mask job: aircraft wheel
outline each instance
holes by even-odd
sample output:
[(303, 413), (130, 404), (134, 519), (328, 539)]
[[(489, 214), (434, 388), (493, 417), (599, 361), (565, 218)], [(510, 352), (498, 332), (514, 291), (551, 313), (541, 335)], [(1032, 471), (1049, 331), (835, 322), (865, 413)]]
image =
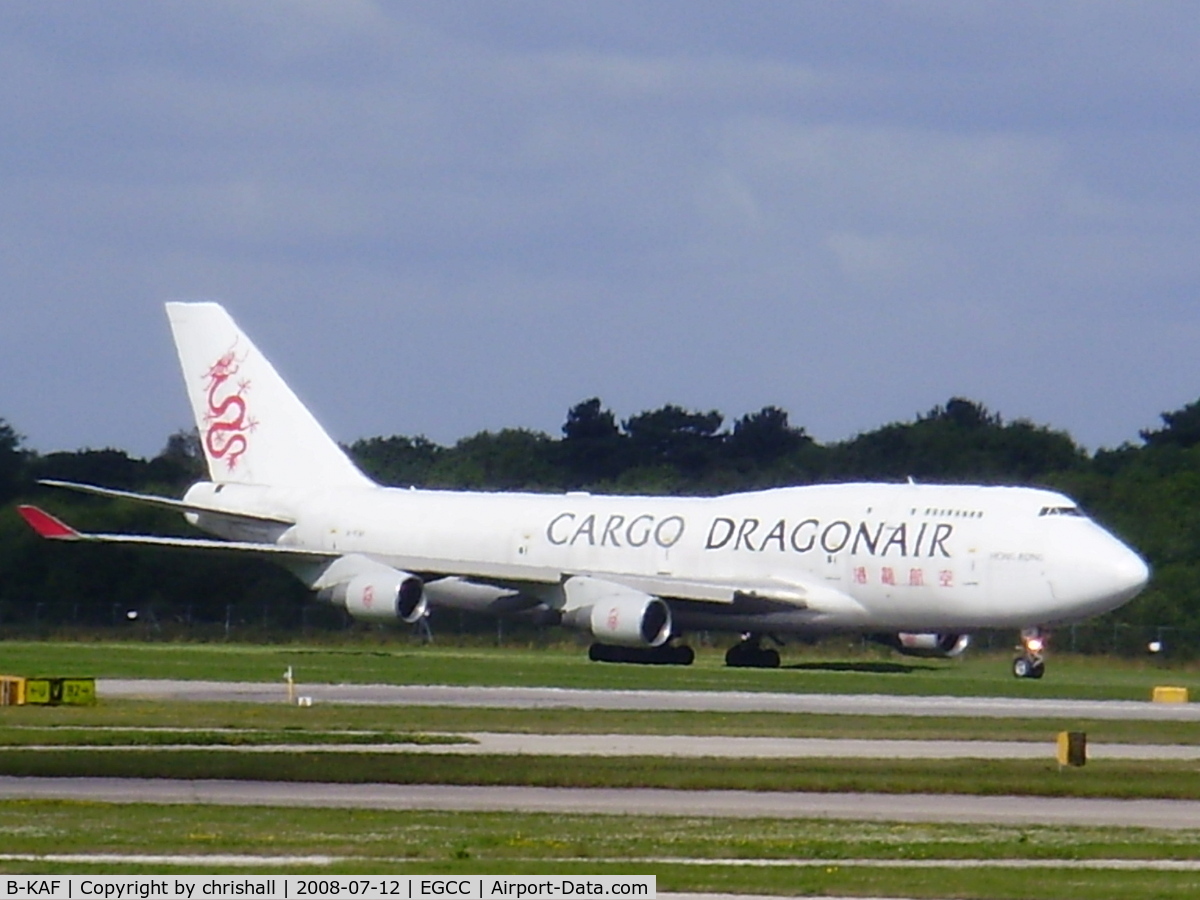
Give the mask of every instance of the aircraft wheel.
[(1014, 677), (1021, 678), (1026, 678), (1030, 677), (1032, 666), (1030, 660), (1024, 656), (1020, 656), (1014, 659), (1012, 669)]
[(616, 662), (620, 660), (617, 657), (616, 648), (612, 646), (599, 643), (594, 643), (589, 646), (588, 656), (590, 661), (597, 662)]
[(725, 659), (726, 666), (733, 667), (778, 668), (780, 664), (780, 655), (774, 648), (763, 648), (754, 641), (744, 641), (728, 649)]
[(746, 667), (752, 665), (751, 661), (753, 646), (747, 642), (742, 642), (731, 647), (725, 654), (725, 665), (729, 667)]
[(686, 666), (690, 665), (694, 662), (695, 654), (693, 648), (685, 644), (672, 648), (671, 653), (672, 658), (671, 660), (672, 664)]
[(1031, 665), (1028, 677), (1034, 679), (1040, 679), (1043, 677), (1045, 670), (1045, 662), (1036, 662)]
[(649, 665), (690, 665), (694, 660), (694, 651), (689, 645), (664, 646), (653, 648), (637, 648), (597, 643), (590, 644), (588, 653), (589, 659), (594, 662), (625, 663)]

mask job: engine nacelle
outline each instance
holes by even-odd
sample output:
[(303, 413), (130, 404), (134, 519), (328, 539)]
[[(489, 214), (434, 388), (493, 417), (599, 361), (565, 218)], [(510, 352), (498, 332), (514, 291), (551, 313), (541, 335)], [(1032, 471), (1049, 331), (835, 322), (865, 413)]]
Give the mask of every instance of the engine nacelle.
[(669, 609), (664, 601), (656, 597), (645, 595), (641, 597), (622, 597), (594, 605), (590, 612), (590, 627), (593, 635), (602, 643), (632, 647), (657, 647), (666, 643), (671, 634), (671, 617)]
[(393, 570), (385, 572), (374, 572), (358, 575), (323, 592), (322, 597), (335, 605), (342, 606), (356, 620), (380, 623), (415, 623), (426, 614), (427, 602), (422, 579), (404, 571)]
[(927, 658), (952, 658), (961, 655), (969, 646), (971, 638), (969, 634), (900, 633), (883, 641), (904, 655)]
[(589, 630), (600, 643), (620, 646), (645, 648), (662, 646), (671, 638), (672, 622), (670, 610), (666, 603), (660, 598), (600, 579), (577, 575), (567, 581), (565, 587), (569, 606), (563, 612), (563, 625)]

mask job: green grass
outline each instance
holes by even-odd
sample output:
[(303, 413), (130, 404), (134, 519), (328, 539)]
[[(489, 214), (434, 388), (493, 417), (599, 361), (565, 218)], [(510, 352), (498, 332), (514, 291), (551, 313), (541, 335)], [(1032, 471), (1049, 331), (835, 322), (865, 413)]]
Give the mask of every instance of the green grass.
[(696, 664), (689, 667), (616, 665), (588, 663), (583, 647), (547, 647), (458, 648), (378, 641), (368, 634), (360, 644), (335, 648), (291, 645), (192, 644), (168, 643), (5, 642), (0, 647), (0, 671), (11, 674), (281, 682), (289, 665), (300, 683), (468, 684), (623, 689), (780, 691), (794, 693), (875, 693), (1147, 700), (1154, 686), (1166, 683), (1186, 687), (1200, 696), (1200, 667), (1167, 668), (1151, 662), (1065, 655), (1051, 657), (1045, 680), (1017, 680), (1010, 675), (1008, 654), (975, 654), (955, 660), (909, 659), (847, 643), (843, 654), (837, 644), (826, 644), (815, 651), (787, 647), (782, 668), (775, 670), (727, 669), (720, 650), (700, 648)]
[[(283, 866), (279, 871), (336, 873), (495, 874), (655, 874), (660, 891), (727, 891), (792, 895), (809, 893), (883, 896), (1025, 898), (1036, 896), (1120, 900), (1150, 897), (1194, 898), (1198, 873), (1060, 869), (1061, 860), (1200, 860), (1200, 832), (1160, 832), (1135, 829), (868, 823), (792, 820), (717, 820), (700, 817), (633, 817), (380, 811), (376, 810), (189, 807), (36, 801), (0, 803), (0, 835), (7, 853), (82, 852), (124, 854), (206, 854), (329, 855), (337, 860), (328, 867)], [(0, 862), (1, 872), (126, 872), (151, 870), (135, 863), (102, 865)], [(987, 863), (1005, 860), (1029, 860), (1046, 864), (1040, 868), (1008, 870)], [(220, 871), (200, 861), (169, 869), (176, 873)], [(946, 863), (946, 868), (911, 869), (909, 860)], [(960, 861), (980, 861), (979, 867), (949, 868)], [(750, 865), (711, 862), (742, 859)]]
[(84, 747), (154, 747), (158, 746), (253, 747), (288, 745), (441, 745), (467, 742), (468, 738), (387, 731), (340, 731), (236, 729), (201, 730), (172, 727), (129, 728), (15, 727), (0, 727), (0, 747), (45, 746)]
[[(1200, 796), (1200, 763), (1159, 763), (1095, 760), (1082, 770), (1059, 772), (1049, 753), (1055, 723), (1002, 723), (1006, 730), (1030, 729), (1022, 736), (1047, 742), (1046, 761), (907, 760), (791, 760), (571, 758), (423, 755), (324, 751), (318, 753), (250, 754), (222, 750), (239, 744), (351, 742), (355, 740), (407, 739), (427, 743), (458, 731), (745, 734), (886, 737), (984, 737), (976, 720), (816, 716), (797, 714), (718, 714), (551, 710), (507, 710), (337, 706), (325, 704), (309, 708), (262, 704), (121, 701), (80, 708), (10, 708), (0, 711), (0, 773), (26, 775), (278, 779), (331, 781), (569, 786), (641, 786), (767, 790), (853, 790), (1192, 798)], [(1145, 739), (1195, 741), (1196, 724), (1097, 722), (1089, 740), (1124, 739), (1140, 731)], [(51, 744), (85, 746), (141, 743), (145, 749), (124, 754), (97, 750), (23, 751), (20, 746)], [(178, 744), (197, 736), (212, 749), (155, 751), (155, 744)]]
[[(1200, 670), (1056, 655), (1043, 682), (1018, 682), (1009, 675), (1006, 653), (949, 661), (908, 660), (847, 647), (846, 654), (788, 652), (778, 671), (727, 670), (716, 651), (702, 651), (697, 665), (684, 669), (590, 664), (578, 648), (461, 649), (366, 642), (338, 647), (109, 643), (0, 643), (0, 669), (10, 673), (261, 681), (281, 685), (279, 705), (105, 701), (91, 708), (5, 708), (0, 718), (0, 772), (271, 778), (473, 784), (651, 785), (665, 787), (770, 790), (956, 791), (989, 794), (1030, 792), (1055, 796), (1200, 797), (1200, 764), (1093, 761), (1083, 769), (1062, 771), (1048, 761), (731, 760), (469, 757), (435, 754), (324, 752), (246, 754), (226, 744), (338, 742), (350, 731), (413, 737), (472, 730), (583, 733), (668, 733), (855, 737), (1052, 739), (1059, 730), (1086, 730), (1090, 741), (1195, 742), (1194, 723), (830, 716), (796, 714), (454, 709), (317, 705), (302, 709), (282, 703), (282, 673), (291, 665), (301, 683), (350, 682), (542, 685), (577, 687), (1082, 697), (1146, 700), (1154, 684), (1179, 684), (1200, 695)], [(283, 809), (0, 800), (0, 837), (5, 853), (258, 854), (335, 856), (328, 873), (657, 874), (659, 890), (928, 897), (1195, 898), (1200, 873), (1063, 869), (1058, 860), (1200, 859), (1200, 831), (900, 824), (861, 822), (401, 812), (354, 809)], [(0, 862), (0, 872), (161, 873), (166, 865), (33, 862)], [(127, 753), (96, 749), (29, 751), (14, 748), (28, 743), (126, 742), (135, 732), (147, 748)], [(167, 752), (153, 746), (184, 733), (211, 749)], [(1041, 860), (1047, 867), (1028, 870), (998, 868), (988, 860)], [(200, 860), (169, 871), (204, 873), (220, 871)], [(944, 868), (913, 869), (911, 860), (946, 862)], [(977, 867), (949, 868), (959, 860), (981, 860)], [(755, 864), (702, 863), (736, 858)]]
[[(159, 730), (161, 737), (147, 738), (141, 743), (176, 743), (164, 729), (194, 731), (225, 729), (283, 735), (293, 744), (307, 740), (336, 744), (341, 734), (357, 731), (410, 737), (471, 731), (555, 734), (665, 734), (937, 740), (1000, 740), (1053, 741), (1059, 731), (1084, 731), (1090, 743), (1142, 743), (1191, 744), (1200, 740), (1200, 725), (1194, 722), (1061, 719), (980, 719), (965, 717), (852, 716), (794, 713), (594, 710), (560, 709), (507, 709), (341, 705), (322, 703), (304, 709), (284, 703), (274, 704), (105, 700), (92, 707), (0, 707), (0, 746), (70, 742), (105, 743), (139, 742), (137, 738), (109, 736), (101, 730), (113, 728)], [(266, 737), (257, 743), (273, 743)]]
[(589, 787), (715, 790), (922, 793), (1193, 799), (1200, 796), (1200, 763), (1100, 760), (1080, 769), (1060, 770), (1054, 760), (1001, 760), (755, 759), (632, 757), (497, 756), (325, 751), (250, 753), (231, 750), (161, 750), (150, 748), (122, 752), (82, 748), (74, 749), (0, 750), (0, 774), (20, 776), (63, 777), (129, 777), (368, 783)]

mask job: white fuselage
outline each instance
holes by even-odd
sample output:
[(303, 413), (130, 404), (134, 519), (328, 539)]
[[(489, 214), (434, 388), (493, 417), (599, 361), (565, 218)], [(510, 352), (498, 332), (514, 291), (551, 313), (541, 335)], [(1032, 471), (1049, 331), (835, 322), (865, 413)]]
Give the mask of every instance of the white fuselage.
[[(1125, 545), (1078, 511), (1070, 499), (1052, 491), (1024, 488), (898, 484), (845, 484), (786, 488), (705, 498), (429, 491), (366, 487), (329, 490), (226, 485), (219, 490), (205, 481), (188, 492), (189, 502), (289, 518), (297, 524), (268, 536), (279, 545), (342, 554), (360, 554), (399, 569), (432, 560), (455, 572), (504, 571), (492, 584), (521, 584), (522, 572), (642, 578), (663, 586), (675, 581), (757, 586), (770, 596), (785, 597), (739, 622), (734, 610), (703, 602), (677, 602), (672, 607), (681, 625), (786, 632), (861, 631), (951, 631), (990, 627), (1023, 627), (1073, 621), (1102, 613), (1127, 602), (1149, 577), (1145, 563)], [(198, 524), (226, 538), (247, 539), (247, 535), (202, 518)]]

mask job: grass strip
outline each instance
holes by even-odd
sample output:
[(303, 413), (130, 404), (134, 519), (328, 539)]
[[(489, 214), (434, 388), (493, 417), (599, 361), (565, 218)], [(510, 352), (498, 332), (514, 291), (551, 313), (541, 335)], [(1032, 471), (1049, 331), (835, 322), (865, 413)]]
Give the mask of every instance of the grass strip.
[[(1052, 741), (1059, 731), (1084, 731), (1090, 742), (1192, 744), (1200, 740), (1196, 723), (1167, 721), (985, 719), (964, 717), (865, 716), (751, 712), (747, 713), (602, 710), (362, 706), (322, 704), (302, 709), (282, 702), (275, 704), (176, 702), (114, 699), (91, 707), (0, 707), (0, 744), (13, 745), (54, 742), (48, 738), (59, 730), (113, 727), (194, 730), (234, 729), (271, 731), (298, 737), (285, 742), (302, 743), (301, 734), (356, 731), (398, 734), (468, 731), (528, 733), (621, 734), (674, 734), (881, 739)], [(35, 729), (48, 740), (31, 739)]]
[[(330, 855), (337, 860), (326, 868), (288, 867), (295, 873), (536, 874), (656, 874), (661, 891), (729, 891), (752, 894), (821, 895), (1110, 898), (1129, 900), (1148, 897), (1195, 898), (1195, 872), (1055, 870), (1057, 860), (1138, 859), (1200, 859), (1200, 832), (1163, 832), (1141, 829), (778, 820), (718, 820), (701, 817), (632, 817), (499, 813), (105, 804), (64, 801), (0, 801), (0, 831), (8, 853), (42, 853), (80, 847), (91, 853), (162, 854)], [(164, 871), (163, 865), (0, 862), (0, 872), (117, 873)], [(1046, 865), (1031, 870), (1005, 870), (985, 863), (1011, 859), (1038, 860)], [(885, 864), (908, 859), (947, 862), (946, 867), (920, 870)], [(220, 871), (202, 860), (170, 869), (174, 872), (206, 874)], [(700, 862), (736, 858), (778, 861), (772, 867)], [(966, 858), (984, 863), (965, 870), (951, 866)], [(854, 866), (853, 860), (874, 860), (880, 867)], [(816, 867), (807, 860), (828, 861)]]
[(641, 860), (664, 864), (734, 859), (800, 863), (809, 860), (917, 860), (953, 862), (959, 860), (1200, 860), (1200, 825), (1194, 832), (1090, 826), (858, 822), (831, 820), (716, 819), (707, 817), (582, 815), (541, 813), (421, 811), (335, 808), (194, 806), (55, 800), (0, 800), (0, 830), (8, 853), (78, 852), (136, 854), (177, 854), (314, 855), (423, 861)]
[(354, 783), (501, 785), (719, 790), (915, 793), (1036, 796), (1193, 799), (1200, 795), (1200, 766), (1195, 763), (1099, 760), (1082, 769), (1059, 769), (1053, 760), (851, 760), (827, 759), (785, 760), (673, 759), (658, 757), (628, 757), (478, 756), (390, 753), (297, 752), (282, 754), (150, 749), (119, 753), (79, 750), (0, 750), (0, 772), (5, 775), (55, 777), (132, 777)]
[(300, 683), (367, 683), (520, 685), (580, 688), (914, 694), (1147, 700), (1155, 684), (1181, 685), (1200, 695), (1200, 665), (1171, 666), (1139, 660), (1055, 654), (1043, 681), (1012, 679), (1009, 653), (973, 653), (954, 660), (913, 660), (855, 642), (833, 641), (814, 649), (791, 645), (785, 650), (783, 667), (774, 670), (730, 669), (723, 665), (723, 648), (697, 647), (697, 662), (690, 667), (604, 665), (587, 662), (586, 649), (569, 640), (553, 646), (455, 647), (444, 644), (417, 646), (384, 632), (346, 636), (347, 644), (335, 647), (309, 644), (272, 645), (153, 642), (5, 641), (6, 674), (90, 675), (103, 678), (174, 678), (277, 683), (283, 692), (282, 673), (291, 666)]
[(16, 730), (0, 728), (0, 746), (16, 748), (28, 745), (86, 747), (126, 746), (149, 747), (168, 745), (178, 746), (247, 747), (282, 745), (438, 745), (468, 743), (469, 739), (446, 735), (387, 732), (370, 733), (362, 732), (221, 730), (217, 731), (193, 731), (174, 729), (130, 729), (110, 730), (101, 728), (83, 729), (69, 727), (53, 729), (40, 728)]
[[(500, 867), (467, 861), (459, 863), (384, 863), (355, 861), (323, 866), (287, 866), (290, 875), (357, 875), (402, 874), (462, 877), (477, 875), (561, 875), (581, 877), (600, 874), (656, 875), (659, 892), (725, 893), (786, 897), (807, 896), (943, 898), (954, 897), (963, 900), (1027, 900), (1032, 897), (1051, 897), (1062, 900), (1195, 900), (1197, 887), (1196, 873), (1140, 871), (1132, 872), (1060, 871), (1050, 867), (1033, 871), (1014, 871), (995, 868), (932, 870), (840, 867), (804, 867), (754, 870), (731, 869), (701, 870), (686, 867), (569, 863), (515, 863)], [(11, 862), (0, 864), (2, 873), (45, 875), (159, 874), (244, 875), (247, 869), (198, 864), (179, 866), (95, 865)]]

